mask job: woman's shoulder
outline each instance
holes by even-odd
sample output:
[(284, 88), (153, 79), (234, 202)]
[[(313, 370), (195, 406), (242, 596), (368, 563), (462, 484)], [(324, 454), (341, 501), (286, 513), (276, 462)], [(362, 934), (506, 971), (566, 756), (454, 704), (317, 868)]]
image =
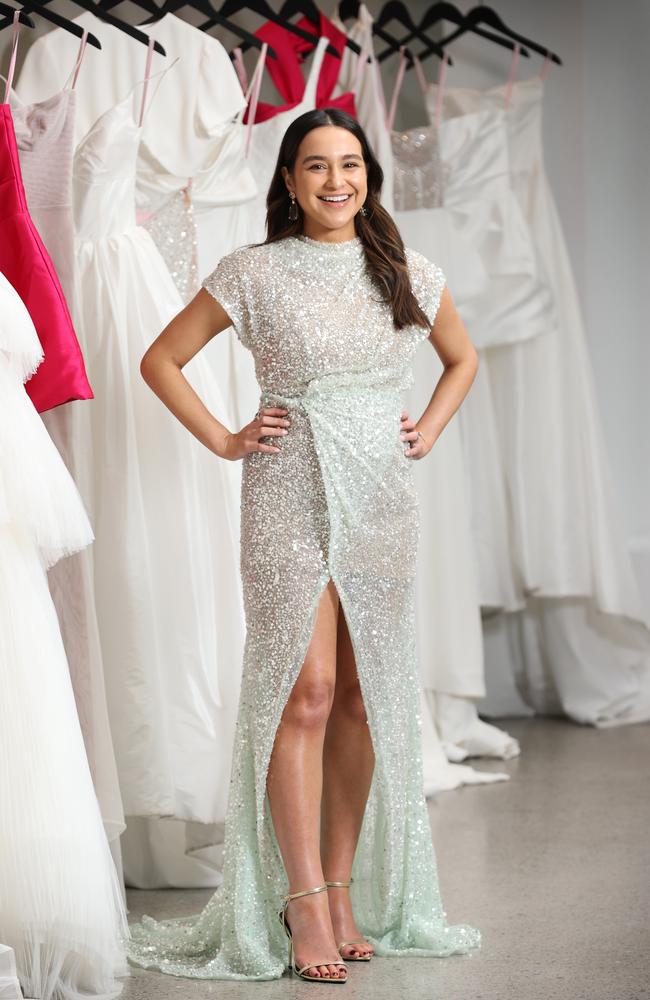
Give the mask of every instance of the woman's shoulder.
[(442, 269), (436, 264), (419, 251), (405, 246), (406, 262), (411, 278), (420, 278), (425, 280), (433, 278), (439, 278), (442, 274)]

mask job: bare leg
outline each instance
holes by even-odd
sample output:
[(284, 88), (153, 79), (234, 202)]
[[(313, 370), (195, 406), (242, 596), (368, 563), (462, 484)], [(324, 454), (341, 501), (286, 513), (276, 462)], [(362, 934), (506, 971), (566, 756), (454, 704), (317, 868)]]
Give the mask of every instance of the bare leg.
[[(349, 881), (354, 856), (374, 768), (374, 754), (355, 663), (353, 650), (343, 610), (339, 614), (337, 637), (337, 667), (334, 697), (325, 735), (323, 766), (323, 816), (321, 828), (321, 853), (326, 879), (332, 881)], [(327, 890), (336, 943), (361, 937), (353, 915), (348, 888), (333, 887)], [(341, 953), (342, 958), (373, 954), (372, 946), (366, 942), (345, 946)]]
[[(339, 598), (331, 580), (320, 599), (313, 633), (301, 671), (287, 702), (276, 736), (268, 773), (267, 788), (274, 828), (289, 880), (288, 893), (324, 884), (319, 843), (319, 833), (322, 787), (323, 744), (335, 687), (337, 626)], [(330, 917), (327, 891), (289, 901), (286, 920), (292, 931), (296, 963), (299, 967), (312, 960), (340, 961)], [(308, 968), (308, 975), (345, 978), (346, 969), (328, 964)]]

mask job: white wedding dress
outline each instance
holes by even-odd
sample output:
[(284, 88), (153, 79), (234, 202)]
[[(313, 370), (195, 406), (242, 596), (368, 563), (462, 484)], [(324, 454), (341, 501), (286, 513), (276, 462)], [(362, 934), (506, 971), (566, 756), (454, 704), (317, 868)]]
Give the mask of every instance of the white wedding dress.
[(13, 287), (0, 276), (0, 941), (14, 951), (18, 978), (25, 996), (48, 1000), (116, 997), (122, 988), (116, 977), (127, 974), (123, 948), (128, 932), (118, 877), (112, 860), (92, 782), (57, 617), (47, 585), (46, 568), (92, 542), (92, 532), (78, 492), (22, 384), (42, 359), (42, 350), (29, 315)]
[[(119, 385), (125, 396), (104, 400), (105, 412), (95, 428), (119, 454), (117, 479), (109, 479), (131, 511), (125, 523), (132, 540), (117, 547), (114, 562), (130, 570), (117, 619), (124, 614), (134, 639), (112, 634), (113, 609), (100, 610), (112, 662), (107, 671), (116, 744), (128, 823), (122, 842), (126, 883), (144, 887), (217, 884), (229, 767), (240, 676), (230, 665), (241, 662), (245, 632), (238, 567), (239, 469), (208, 454), (181, 429), (143, 383), (138, 370), (141, 353), (183, 304), (152, 244), (155, 236), (169, 268), (193, 244), (179, 224), (192, 221), (184, 203), (189, 182), (199, 230), (198, 258), (206, 251), (201, 237), (208, 233), (208, 268), (215, 266), (209, 247), (223, 230), (209, 221), (220, 206), (247, 200), (256, 188), (243, 160), (242, 114), (245, 103), (234, 69), (221, 43), (171, 14), (142, 29), (164, 45), (168, 59), (153, 53), (154, 69), (182, 56), (160, 81), (137, 141), (124, 154), (136, 175), (122, 180), (136, 189), (128, 198), (148, 214), (149, 234), (134, 225), (133, 203), (128, 207), (123, 229), (119, 216), (109, 234), (106, 199), (98, 204), (97, 231), (88, 230), (94, 206), (84, 211), (76, 264), (85, 267), (92, 256), (91, 277), (84, 294), (88, 314), (97, 291), (105, 286), (111, 327), (120, 326), (121, 354), (110, 353), (111, 335), (101, 344), (87, 331), (96, 369), (95, 390)], [(75, 22), (100, 37), (102, 52), (87, 49), (76, 86), (78, 140), (141, 78), (146, 51), (143, 46), (86, 11)], [(55, 29), (32, 44), (17, 85), (23, 98), (33, 98), (63, 79), (62, 67), (73, 60), (77, 45), (67, 32)], [(231, 403), (229, 332), (217, 338), (186, 369), (205, 401), (228, 427), (234, 426)], [(169, 514), (169, 536), (178, 522), (179, 569), (159, 569), (164, 525), (152, 524), (154, 557), (142, 556), (151, 543), (141, 525), (151, 517), (151, 506)], [(151, 480), (152, 457), (148, 458), (143, 485), (135, 448), (150, 452), (149, 438), (157, 427), (161, 435), (153, 450), (160, 452), (167, 435), (171, 449), (162, 480), (167, 484), (162, 505)], [(182, 609), (198, 594), (195, 611), (184, 611), (187, 629), (169, 638), (169, 607), (179, 589)], [(178, 650), (185, 652), (184, 696), (179, 699), (168, 688)], [(124, 283), (117, 273), (118, 261), (132, 260), (132, 281)], [(87, 456), (93, 442), (79, 440), (91, 430), (78, 425), (76, 446)], [(191, 274), (186, 266), (175, 276), (178, 288), (190, 288)], [(137, 115), (141, 92), (135, 87), (125, 102)], [(178, 796), (162, 792), (172, 768)], [(144, 317), (130, 311), (125, 299), (129, 288)], [(193, 466), (183, 484), (174, 470)], [(205, 753), (217, 765), (195, 766)], [(139, 664), (136, 670), (128, 666), (119, 649)], [(103, 600), (108, 603), (111, 587), (102, 583)], [(169, 738), (163, 736), (170, 711), (172, 720)], [(114, 251), (112, 261), (102, 251), (110, 246)], [(122, 191), (118, 216), (125, 214)], [(138, 424), (137, 447), (131, 424)], [(127, 752), (131, 725), (134, 743)], [(161, 593), (160, 612), (153, 606)], [(138, 652), (147, 641), (148, 653)]]
[[(650, 635), (618, 518), (603, 441), (588, 350), (575, 283), (555, 203), (545, 173), (541, 136), (541, 122), (544, 86), (540, 76), (514, 84), (506, 114), (512, 186), (533, 235), (546, 280), (553, 292), (557, 322), (550, 324), (547, 334), (515, 345), (488, 351), (486, 366), (493, 389), (498, 430), (512, 510), (513, 549), (527, 603), (520, 612), (491, 619), (485, 633), (489, 670), (495, 678), (514, 677), (525, 703), (539, 712), (564, 712), (577, 721), (603, 726), (630, 723), (650, 718)], [(503, 114), (508, 88), (504, 85), (486, 91), (446, 87), (443, 97), (444, 119), (460, 121), (486, 109)], [(496, 698), (487, 706), (497, 713), (513, 706)]]
[[(457, 420), (451, 422), (424, 463), (416, 463), (415, 471), (420, 507), (428, 512), (422, 523), (417, 572), (418, 622), (418, 650), (423, 689), (423, 745), (426, 794), (463, 784), (505, 779), (505, 774), (476, 771), (471, 767), (451, 765), (444, 756), (458, 762), (475, 752), (509, 756), (517, 752), (517, 743), (501, 732), (498, 739), (462, 745), (463, 733), (455, 732), (459, 743), (441, 742), (436, 732), (436, 714), (440, 701), (447, 697), (468, 700), (471, 707), (484, 694), (483, 655), (475, 555), (472, 547), (467, 475)], [(373, 61), (359, 66), (358, 57), (345, 50), (337, 89), (354, 91), (359, 120), (389, 180), (389, 202), (382, 196), (382, 203), (392, 212), (406, 245), (419, 250), (445, 270), (449, 287), (467, 295), (478, 293), (488, 281), (482, 262), (470, 245), (454, 242), (447, 215), (433, 207), (438, 204), (437, 139), (432, 129), (425, 137), (420, 132), (407, 151), (397, 134), (387, 129), (385, 101), (373, 47), (372, 16), (361, 3), (357, 20), (348, 26), (333, 18), (338, 28), (347, 32)], [(438, 357), (428, 344), (420, 348), (414, 368), (415, 384), (406, 403), (412, 417), (424, 411), (443, 368)], [(408, 176), (413, 198), (404, 190), (404, 177)], [(476, 726), (482, 726), (474, 712)]]
[[(121, 871), (119, 838), (125, 827), (120, 791), (107, 711), (103, 664), (92, 581), (92, 550), (90, 546), (57, 563), (48, 573), (48, 582), (59, 620), (87, 756), (106, 831), (116, 863)], [(30, 214), (52, 260), (71, 312), (74, 300), (74, 239), (72, 193), (72, 169), (76, 91), (69, 86), (41, 101), (23, 105), (12, 92), (12, 113), (26, 198)], [(94, 403), (90, 401), (66, 403), (42, 414), (42, 418), (71, 475), (75, 478), (77, 457), (73, 445), (73, 411), (77, 408), (82, 415)]]
[[(126, 816), (165, 816), (202, 823), (201, 847), (218, 841), (215, 819), (224, 815), (230, 759), (221, 750), (237, 705), (239, 678), (231, 663), (238, 662), (243, 642), (243, 612), (238, 571), (238, 496), (234, 466), (217, 458), (195, 440), (162, 405), (140, 377), (139, 365), (146, 348), (182, 307), (181, 297), (148, 232), (135, 225), (135, 170), (140, 135), (129, 94), (99, 118), (76, 149), (74, 169), (77, 268), (74, 316), (97, 400), (80, 430), (90, 436), (79, 483), (92, 513), (96, 535), (94, 559), (98, 621), (106, 669), (107, 694)], [(225, 422), (223, 398), (204, 356), (198, 355), (183, 371), (215, 417)]]

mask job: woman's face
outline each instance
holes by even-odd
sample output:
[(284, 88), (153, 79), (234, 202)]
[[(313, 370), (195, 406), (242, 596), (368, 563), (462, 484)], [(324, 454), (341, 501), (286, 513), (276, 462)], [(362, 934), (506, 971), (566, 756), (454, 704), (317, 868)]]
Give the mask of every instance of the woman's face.
[(359, 140), (346, 129), (335, 126), (323, 126), (311, 130), (300, 143), (292, 174), (284, 168), (283, 173), (288, 190), (294, 193), (304, 217), (303, 232), (313, 238), (329, 238), (337, 241), (351, 238), (355, 236), (354, 219), (367, 197), (367, 172)]

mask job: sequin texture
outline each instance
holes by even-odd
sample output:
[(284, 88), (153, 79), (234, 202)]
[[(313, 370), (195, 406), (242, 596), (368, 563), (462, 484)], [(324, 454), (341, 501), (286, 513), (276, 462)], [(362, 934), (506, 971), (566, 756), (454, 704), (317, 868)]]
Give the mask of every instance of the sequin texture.
[(148, 230), (167, 266), (184, 303), (189, 302), (199, 289), (197, 249), (197, 233), (192, 202), (188, 189), (183, 189), (175, 192), (143, 222), (143, 226)]
[(393, 154), (394, 190), (395, 210), (402, 211), (436, 208), (442, 205), (445, 169), (440, 155), (437, 129), (433, 125), (416, 128), (405, 132), (391, 132), (391, 141)]
[[(360, 240), (329, 245), (299, 236), (263, 247), (241, 248), (223, 259), (203, 284), (229, 314), (240, 340), (253, 354), (261, 390), (260, 405), (287, 406), (292, 423), (287, 436), (277, 438), (279, 453), (253, 453), (245, 457), (242, 472), (241, 563), (247, 630), (224, 848), (224, 880), (202, 913), (193, 919), (158, 922), (146, 918), (132, 929), (129, 957), (135, 964), (176, 975), (210, 979), (268, 979), (280, 977), (287, 965), (286, 939), (277, 916), (288, 883), (271, 820), (266, 789), (267, 770), (280, 717), (304, 660), (320, 596), (330, 577), (336, 585), (351, 636), (375, 754), (375, 770), (353, 866), (352, 902), (358, 924), (379, 955), (446, 955), (469, 952), (479, 945), (479, 932), (465, 925), (448, 926), (441, 902), (422, 777), (414, 581), (419, 515), (411, 460), (405, 456), (399, 430), (404, 390), (412, 383), (411, 362), (417, 344), (429, 333), (423, 328), (394, 329), (391, 313), (369, 278)], [(413, 290), (432, 323), (445, 282), (441, 270), (417, 253), (407, 251)]]

